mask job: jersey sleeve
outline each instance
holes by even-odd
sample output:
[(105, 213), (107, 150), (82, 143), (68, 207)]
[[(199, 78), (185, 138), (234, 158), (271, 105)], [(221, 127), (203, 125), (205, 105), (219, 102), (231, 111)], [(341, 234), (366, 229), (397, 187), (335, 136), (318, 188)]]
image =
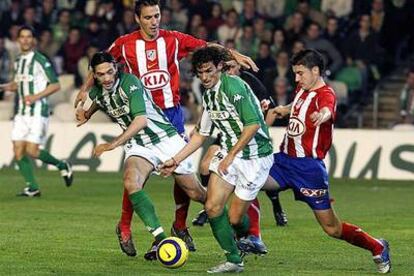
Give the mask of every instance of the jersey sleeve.
[(112, 45), (108, 48), (107, 52), (111, 54), (118, 62), (122, 60), (122, 41), (121, 37), (117, 39), (111, 44)]
[(45, 58), (45, 61), (43, 62), (39, 62), (39, 63), (43, 70), (49, 83), (51, 83), (49, 84), (58, 83), (58, 78), (56, 73), (50, 61)]
[(326, 107), (331, 111), (332, 117), (334, 120), (336, 116), (336, 99), (335, 95), (333, 91), (328, 91), (324, 93), (319, 97), (318, 96), (317, 103), (319, 109)]
[(143, 94), (144, 93), (142, 84), (141, 82), (136, 76), (132, 75), (128, 75), (124, 81), (122, 85), (122, 88), (129, 100), (130, 115), (134, 118), (141, 115), (146, 115), (146, 109), (145, 102)]
[(198, 124), (197, 123), (196, 129), (199, 133), (200, 135), (205, 136), (209, 136), (212, 134), (214, 127), (214, 126), (211, 119), (208, 114), (208, 113), (204, 108), (204, 110)]
[(229, 100), (232, 102), (236, 109), (244, 126), (260, 123), (261, 113), (260, 107), (255, 103), (254, 95), (250, 92), (250, 88), (240, 79), (232, 78), (234, 79), (230, 79), (228, 88), (229, 92)]
[(197, 48), (203, 47), (207, 45), (207, 42), (203, 40), (199, 39), (196, 38), (190, 35), (175, 31), (172, 31), (173, 35), (177, 38), (178, 42), (178, 58), (179, 60), (187, 56), (188, 54), (189, 53), (193, 51)]

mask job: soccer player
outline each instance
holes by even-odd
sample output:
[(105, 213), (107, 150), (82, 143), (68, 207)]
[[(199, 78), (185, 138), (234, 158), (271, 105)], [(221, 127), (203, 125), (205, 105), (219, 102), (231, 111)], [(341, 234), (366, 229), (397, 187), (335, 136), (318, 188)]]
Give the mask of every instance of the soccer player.
[(289, 115), (289, 123), (278, 153), (274, 154), (274, 163), (270, 171), (270, 176), (264, 188), (292, 189), (296, 200), (305, 201), (313, 211), (316, 219), (326, 233), (330, 236), (371, 251), (379, 273), (388, 273), (391, 269), (388, 241), (374, 238), (359, 227), (346, 222), (341, 222), (331, 206), (329, 194), (328, 175), (323, 160), (332, 143), (332, 134), (336, 111), (336, 99), (334, 91), (323, 81), (324, 63), (321, 54), (314, 50), (308, 49), (300, 52), (293, 56), (291, 62), (295, 76), (295, 80), (298, 84), (293, 102), (286, 106), (279, 106), (269, 111), (279, 118)]
[[(166, 237), (155, 211), (152, 201), (143, 189), (147, 179), (160, 163), (170, 158), (180, 150), (186, 143), (169, 121), (159, 107), (155, 105), (150, 94), (144, 89), (140, 80), (134, 75), (126, 73), (118, 73), (115, 59), (108, 52), (98, 52), (91, 58), (91, 67), (94, 73), (95, 84), (89, 93), (90, 98), (94, 101), (88, 110), (78, 109), (76, 113), (79, 125), (85, 124), (95, 111), (101, 109), (119, 124), (122, 129), (123, 133), (108, 143), (97, 145), (94, 150), (94, 154), (97, 158), (106, 151), (110, 151), (119, 146), (124, 145), (125, 156), (124, 177), (124, 188), (127, 192), (134, 210), (143, 222), (145, 226), (155, 239), (150, 251), (145, 255), (145, 259), (155, 259), (155, 250), (158, 243)], [(204, 204), (206, 196), (206, 191), (197, 180), (194, 174), (194, 170), (190, 159), (186, 159), (174, 172), (177, 182), (189, 196), (189, 197)]]
[[(245, 212), (264, 184), (273, 161), (272, 154), (272, 147), (267, 127), (264, 120), (259, 101), (254, 95), (249, 86), (237, 76), (232, 76), (222, 72), (225, 55), (225, 50), (210, 46), (198, 50), (193, 54), (192, 63), (194, 72), (200, 79), (201, 83), (206, 89), (203, 95), (203, 104), (204, 110), (200, 121), (188, 144), (172, 158), (164, 163), (161, 170), (164, 175), (168, 175), (192, 153), (197, 150), (211, 133), (214, 125), (222, 134), (221, 148), (211, 161), (209, 169), (213, 172), (208, 183), (207, 198), (205, 206), (214, 236), (222, 248), (226, 253), (227, 261), (208, 270), (209, 273), (238, 272), (243, 271), (244, 266), (234, 238), (234, 230), (239, 238), (245, 235), (249, 227), (249, 222)], [(228, 211), (225, 205), (230, 196), (234, 191), (234, 196)]]
[(34, 49), (35, 45), (35, 32), (31, 27), (23, 26), (18, 30), (18, 42), (20, 47), (21, 53), (16, 59), (14, 67), (14, 81), (0, 85), (0, 89), (17, 92), (18, 100), (17, 114), (15, 115), (12, 133), (12, 137), (14, 153), (19, 169), (26, 183), (27, 187), (18, 195), (29, 197), (37, 197), (41, 195), (39, 184), (36, 179), (33, 172), (33, 167), (30, 158), (38, 159), (47, 164), (53, 165), (59, 170), (64, 180), (67, 187), (71, 186), (73, 179), (73, 174), (71, 166), (67, 161), (57, 159), (47, 151), (41, 148), (46, 140), (46, 136), (49, 118), (49, 110), (47, 97), (59, 90), (60, 86), (55, 72), (49, 60), (42, 54)]
[[(180, 106), (179, 75), (179, 61), (197, 48), (205, 46), (210, 43), (176, 31), (168, 31), (159, 28), (161, 16), (159, 0), (138, 0), (135, 4), (135, 17), (140, 29), (130, 34), (122, 36), (116, 40), (108, 50), (117, 61), (124, 64), (127, 72), (134, 74), (142, 80), (144, 88), (150, 91), (155, 102), (163, 111), (180, 135), (184, 135), (184, 121), (183, 112)], [(172, 235), (177, 236), (184, 240), (191, 251), (195, 251), (195, 246), (186, 226), (186, 221), (189, 205), (189, 198), (178, 185), (174, 185), (174, 198), (176, 205), (175, 220), (171, 229)], [(124, 190), (121, 218), (116, 229), (122, 250), (132, 257), (136, 254), (131, 235), (131, 223), (133, 212), (132, 206), (128, 198), (128, 193)], [(91, 73), (89, 79), (81, 89), (75, 102), (75, 107), (86, 100), (87, 92), (94, 81)], [(232, 51), (232, 55), (239, 63), (248, 68), (259, 70), (250, 58), (240, 54), (236, 51)]]

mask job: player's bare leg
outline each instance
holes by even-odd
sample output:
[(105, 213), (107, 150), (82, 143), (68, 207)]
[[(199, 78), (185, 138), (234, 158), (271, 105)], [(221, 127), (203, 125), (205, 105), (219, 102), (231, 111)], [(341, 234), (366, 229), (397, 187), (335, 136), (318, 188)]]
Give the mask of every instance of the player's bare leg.
[[(187, 197), (193, 200), (204, 204), (206, 197), (206, 192), (205, 188), (201, 185), (197, 179), (194, 174), (190, 174), (186, 175), (175, 174), (174, 177), (177, 184), (174, 188), (174, 194), (181, 191), (185, 193)], [(195, 251), (196, 249), (192, 238), (185, 224), (183, 228), (177, 227), (177, 215), (176, 220), (171, 229), (171, 234), (184, 240), (186, 243), (190, 251)], [(180, 190), (178, 191), (175, 188), (179, 186)]]
[(345, 222), (341, 222), (332, 208), (325, 210), (314, 210), (315, 217), (325, 232), (330, 236), (334, 238), (341, 239), (351, 244), (367, 250), (371, 251), (375, 263), (379, 273), (387, 273), (391, 271), (391, 265), (389, 253), (389, 247), (388, 242), (382, 239), (378, 239), (374, 238), (357, 226)]

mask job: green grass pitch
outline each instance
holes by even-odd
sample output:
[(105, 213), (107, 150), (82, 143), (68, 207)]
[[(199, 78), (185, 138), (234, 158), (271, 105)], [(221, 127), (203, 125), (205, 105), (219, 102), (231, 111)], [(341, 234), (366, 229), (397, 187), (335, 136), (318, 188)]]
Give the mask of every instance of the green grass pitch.
[[(135, 243), (138, 249), (138, 256), (134, 258), (125, 256), (120, 251), (114, 231), (120, 212), (122, 193), (122, 175), (118, 173), (76, 173), (74, 185), (67, 189), (56, 171), (37, 170), (36, 175), (41, 185), (42, 198), (19, 198), (14, 195), (23, 188), (23, 178), (14, 170), (0, 170), (0, 275), (48, 275), (52, 274), (69, 275), (206, 275), (206, 269), (224, 260), (224, 255), (215, 241), (208, 225), (202, 228), (190, 227), (197, 246), (197, 252), (191, 253), (187, 265), (177, 270), (169, 270), (162, 267), (156, 262), (148, 262), (143, 259), (143, 254), (149, 247), (151, 238), (138, 218), (134, 217), (133, 232)], [(374, 275), (376, 271), (369, 252), (349, 245), (342, 241), (335, 240), (325, 235), (315, 221), (311, 212), (304, 203), (294, 202), (292, 193), (288, 191), (280, 195), (289, 218), (289, 225), (284, 228), (276, 227), (272, 216), (270, 203), (264, 194), (260, 195), (262, 207), (262, 236), (269, 249), (269, 253), (262, 257), (246, 256), (244, 275)], [(335, 200), (334, 206), (341, 219), (358, 225), (376, 237), (384, 237), (390, 241), (394, 275), (414, 275), (414, 184), (409, 182), (385, 181), (332, 180), (331, 192)], [(153, 200), (165, 230), (169, 231), (173, 217), (172, 180), (153, 177), (147, 184), (146, 189)], [(201, 209), (200, 204), (192, 203), (189, 220)]]

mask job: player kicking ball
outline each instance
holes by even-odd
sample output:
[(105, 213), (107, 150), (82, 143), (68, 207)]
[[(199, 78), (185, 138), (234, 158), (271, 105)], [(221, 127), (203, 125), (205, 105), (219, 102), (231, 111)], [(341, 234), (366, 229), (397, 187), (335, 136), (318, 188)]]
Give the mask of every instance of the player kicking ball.
[[(112, 150), (119, 146), (124, 145), (125, 156), (123, 181), (125, 190), (127, 191), (134, 210), (143, 222), (147, 230), (153, 235), (155, 240), (149, 250), (144, 257), (149, 260), (156, 260), (156, 251), (158, 243), (167, 237), (160, 223), (152, 201), (143, 189), (148, 178), (158, 165), (175, 155), (186, 143), (169, 121), (160, 108), (155, 105), (150, 94), (144, 89), (141, 82), (135, 75), (118, 72), (115, 59), (107, 52), (98, 52), (91, 58), (91, 67), (93, 71), (95, 83), (88, 95), (94, 101), (87, 111), (79, 107), (76, 114), (79, 126), (86, 123), (95, 111), (101, 109), (117, 122), (124, 132), (110, 142), (97, 145), (94, 150), (94, 154), (97, 158), (106, 151)], [(194, 175), (194, 169), (190, 159), (186, 159), (174, 171), (177, 182), (190, 198), (201, 203), (205, 203), (206, 192)]]
[[(249, 86), (237, 76), (231, 76), (226, 73), (222, 73), (224, 61), (226, 60), (226, 51), (215, 47), (209, 46), (195, 51), (192, 60), (193, 70), (206, 90), (203, 94), (203, 105), (204, 109), (201, 119), (188, 144), (170, 159), (163, 164), (161, 170), (164, 175), (169, 175), (189, 156), (201, 146), (215, 127), (223, 134), (221, 149), (215, 153), (209, 168), (212, 173), (209, 180), (205, 207), (213, 234), (220, 246), (226, 253), (226, 262), (209, 269), (208, 273), (242, 272), (245, 268), (234, 238), (235, 233), (238, 237), (245, 236), (249, 227), (249, 222), (246, 211), (264, 184), (273, 161), (272, 154), (272, 147), (267, 127), (264, 120), (259, 101), (254, 95)], [(234, 197), (227, 211), (226, 204), (229, 198), (234, 192)]]
[(270, 176), (265, 186), (266, 189), (292, 189), (296, 200), (305, 201), (313, 211), (316, 219), (326, 233), (330, 236), (347, 242), (370, 251), (379, 273), (387, 273), (391, 271), (391, 265), (388, 241), (374, 238), (359, 227), (346, 222), (341, 222), (331, 206), (329, 194), (328, 175), (323, 159), (330, 148), (332, 143), (333, 126), (336, 112), (336, 97), (332, 88), (326, 85), (322, 77), (324, 69), (324, 62), (320, 53), (314, 50), (309, 49), (300, 52), (291, 59), (297, 85), (293, 102), (289, 105), (276, 107), (270, 111), (275, 118), (280, 118), (289, 115), (289, 123), (278, 153), (274, 154), (274, 163), (270, 171)]

